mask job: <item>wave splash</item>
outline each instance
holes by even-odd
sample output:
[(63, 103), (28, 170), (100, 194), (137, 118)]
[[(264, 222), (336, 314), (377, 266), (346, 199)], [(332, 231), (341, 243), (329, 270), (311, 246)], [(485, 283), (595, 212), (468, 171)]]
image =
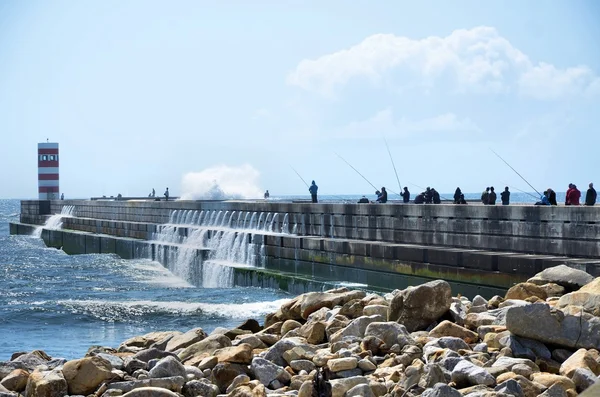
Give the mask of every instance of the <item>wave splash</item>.
[(214, 200), (237, 199), (250, 199), (262, 197), (262, 190), (259, 186), (259, 179), (260, 173), (250, 165), (246, 164), (241, 166), (235, 167), (223, 165), (208, 168), (198, 172), (189, 172), (182, 177), (181, 200)]

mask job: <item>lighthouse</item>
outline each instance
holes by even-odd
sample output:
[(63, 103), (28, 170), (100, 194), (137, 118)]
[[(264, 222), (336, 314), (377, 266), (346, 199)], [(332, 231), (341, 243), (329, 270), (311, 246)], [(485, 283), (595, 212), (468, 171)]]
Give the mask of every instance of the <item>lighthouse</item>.
[(59, 198), (59, 143), (44, 142), (46, 143), (38, 143), (38, 191), (40, 200), (51, 200)]

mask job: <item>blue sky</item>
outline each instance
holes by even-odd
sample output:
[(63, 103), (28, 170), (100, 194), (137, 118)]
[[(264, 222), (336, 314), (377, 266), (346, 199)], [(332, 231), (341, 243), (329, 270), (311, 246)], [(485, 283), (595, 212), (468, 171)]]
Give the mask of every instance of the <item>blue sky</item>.
[(516, 1), (377, 1), (216, 1), (88, 1), (0, 1), (0, 130), (4, 139), (0, 157), (2, 197), (24, 198), (37, 196), (36, 143), (48, 139), (61, 143), (61, 190), (68, 197), (86, 197), (105, 194), (146, 195), (154, 187), (159, 194), (169, 185), (172, 195), (201, 190), (214, 179), (229, 190), (252, 196), (267, 188), (274, 194), (306, 194), (306, 188), (288, 165), (292, 165), (307, 180), (316, 179), (322, 194), (372, 193), (372, 188), (334, 154), (339, 153), (376, 185), (397, 190), (397, 183), (383, 139), (387, 139), (403, 185), (435, 186), (439, 191), (479, 191), (489, 185), (528, 187), (488, 149), (495, 149), (539, 190), (551, 187), (561, 192), (570, 181), (582, 188), (597, 178), (600, 116), (600, 5), (593, 1), (547, 1), (543, 3)]

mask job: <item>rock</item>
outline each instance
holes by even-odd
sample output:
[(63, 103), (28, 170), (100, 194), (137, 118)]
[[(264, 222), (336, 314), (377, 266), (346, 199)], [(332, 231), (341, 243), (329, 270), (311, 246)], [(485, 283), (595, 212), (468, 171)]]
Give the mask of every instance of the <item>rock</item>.
[(1, 385), (10, 391), (21, 392), (26, 388), (29, 376), (29, 372), (25, 370), (21, 369), (14, 369), (11, 373), (1, 379), (0, 384)]
[(338, 305), (341, 306), (350, 301), (356, 299), (361, 299), (366, 296), (366, 292), (355, 290), (350, 292), (347, 288), (342, 288), (337, 290), (329, 292), (311, 292), (301, 295), (281, 306), (280, 308), (283, 319), (295, 319), (293, 320), (307, 319), (310, 314), (324, 307), (331, 309)]
[(147, 387), (153, 387), (165, 389), (178, 393), (181, 392), (182, 388), (185, 383), (185, 378), (180, 376), (171, 376), (173, 377), (157, 378), (151, 378), (139, 380), (109, 383), (110, 389), (117, 389), (124, 393), (126, 393), (132, 390)]
[(484, 369), (466, 360), (461, 360), (456, 365), (452, 371), (451, 377), (452, 381), (459, 385), (475, 385), (482, 384), (488, 386), (493, 386), (496, 382), (495, 378)]
[(533, 304), (525, 306), (509, 308), (506, 317), (507, 330), (516, 335), (546, 343), (569, 347), (600, 349), (600, 319), (583, 313), (579, 317), (551, 309), (548, 304)]
[(263, 385), (268, 386), (275, 380), (279, 380), (281, 383), (286, 384), (291, 380), (291, 376), (284, 368), (273, 363), (263, 358), (255, 357), (252, 361), (251, 365), (251, 369), (256, 379), (260, 381)]
[(331, 397), (343, 397), (347, 391), (360, 384), (368, 385), (369, 383), (365, 377), (361, 376), (356, 376), (354, 377), (330, 380), (332, 391)]
[(510, 371), (514, 366), (519, 365), (525, 365), (531, 368), (535, 372), (539, 372), (539, 367), (535, 363), (528, 359), (516, 358), (508, 357), (504, 356), (498, 358), (492, 365), (492, 367), (504, 367)]
[(550, 283), (554, 283), (562, 286), (571, 291), (578, 289), (593, 281), (595, 279), (590, 275), (583, 271), (571, 268), (565, 265), (560, 265), (546, 269), (533, 277), (533, 278), (527, 281), (540, 285)]
[(217, 357), (219, 362), (228, 362), (244, 364), (250, 364), (252, 357), (252, 352), (253, 350), (251, 345), (244, 343), (237, 346), (224, 347), (213, 352), (213, 355)]
[(355, 357), (349, 357), (343, 358), (333, 359), (329, 360), (327, 364), (329, 368), (332, 372), (336, 372), (354, 369), (357, 367), (358, 361)]
[[(284, 359), (284, 353), (298, 346), (302, 346), (304, 345), (301, 339), (295, 338), (286, 338), (281, 340), (274, 344), (264, 356), (265, 359), (274, 363), (280, 366), (285, 366), (289, 363)], [(292, 359), (307, 358), (305, 357), (294, 357)]]
[[(320, 366), (325, 365), (327, 360), (331, 358), (332, 354), (327, 351), (321, 356), (319, 358), (316, 353), (316, 348), (308, 345), (302, 345), (300, 346), (296, 346), (291, 349), (284, 352), (282, 356), (283, 358), (282, 362), (284, 366), (294, 360), (304, 359), (313, 360), (314, 363)], [(268, 359), (273, 357), (269, 355), (270, 351), (269, 353), (265, 354), (264, 358)], [(278, 364), (278, 359), (274, 360), (269, 360)], [(326, 360), (322, 364), (317, 363), (323, 360)], [(321, 354), (325, 351), (321, 350)]]
[(443, 383), (437, 383), (431, 388), (425, 390), (421, 395), (421, 397), (462, 397), (462, 394), (457, 390)]
[(250, 377), (245, 374), (241, 374), (232, 380), (231, 384), (227, 387), (226, 392), (226, 393), (230, 393), (236, 388), (239, 386), (248, 384), (250, 381)]
[(301, 360), (293, 360), (290, 362), (290, 366), (295, 372), (305, 371), (308, 373), (316, 369), (315, 365), (312, 361), (303, 359), (299, 359)]
[(0, 380), (6, 377), (7, 376), (16, 369), (26, 369), (25, 365), (20, 362), (8, 361), (6, 362), (0, 362)]
[(531, 283), (519, 283), (510, 288), (507, 292), (505, 296), (505, 300), (511, 299), (524, 300), (530, 297), (536, 296), (543, 300), (547, 299), (547, 294), (545, 290), (539, 286), (535, 284)]
[(64, 365), (62, 371), (64, 378), (68, 385), (69, 394), (80, 394), (87, 395), (93, 393), (102, 382), (113, 377), (113, 374), (111, 373), (112, 367), (109, 361), (97, 356), (68, 361)]
[(520, 385), (515, 379), (510, 379), (496, 386), (494, 390), (499, 393), (502, 393), (516, 397), (524, 397), (523, 391)]
[(150, 378), (164, 378), (176, 376), (180, 376), (187, 380), (187, 373), (183, 364), (173, 357), (169, 356), (163, 358), (150, 370), (149, 374)]
[(373, 371), (377, 369), (377, 367), (374, 363), (367, 359), (362, 359), (358, 361), (358, 366), (361, 370), (365, 372), (369, 372)]
[(131, 374), (140, 369), (146, 369), (147, 367), (147, 363), (136, 359), (131, 356), (130, 357), (126, 357), (124, 360), (125, 371), (130, 374)]
[(136, 347), (145, 349), (149, 348), (154, 344), (164, 340), (181, 334), (181, 332), (177, 331), (165, 331), (163, 332), (153, 332), (146, 334), (142, 336), (138, 336), (128, 339), (122, 343), (119, 348), (119, 351), (122, 351), (122, 348)]
[(582, 290), (572, 292), (562, 296), (558, 301), (556, 305), (557, 308), (563, 309), (568, 306), (576, 306), (581, 307), (587, 312), (595, 316), (600, 316), (600, 294), (587, 292)]
[(352, 396), (371, 397), (375, 397), (375, 395), (368, 384), (360, 384), (353, 387), (346, 392), (347, 397), (348, 396)]
[(266, 349), (267, 345), (259, 338), (255, 335), (245, 335), (238, 337), (235, 341), (231, 342), (236, 346), (243, 343), (249, 344), (253, 349)]
[(541, 394), (539, 394), (539, 397), (569, 397), (568, 393), (566, 391), (561, 385), (557, 384), (552, 386), (545, 391)]
[(177, 355), (182, 362), (187, 364), (187, 361), (192, 361), (191, 359), (195, 357), (200, 360), (206, 356), (213, 355), (215, 350), (231, 346), (231, 341), (227, 336), (217, 334), (215, 335), (211, 335), (200, 341), (192, 344)]
[(42, 365), (46, 365), (51, 359), (44, 351), (36, 350), (29, 353), (22, 354), (15, 358), (12, 362), (17, 362), (23, 364), (23, 369), (27, 369), (29, 372), (34, 371), (37, 367)]
[(466, 342), (459, 338), (453, 337), (442, 337), (435, 341), (431, 342), (426, 345), (436, 345), (444, 349), (449, 349), (457, 352), (460, 350), (470, 350), (469, 346)]
[(200, 370), (211, 369), (215, 367), (218, 363), (218, 358), (214, 356), (210, 356), (201, 360), (197, 366)]
[(298, 391), (298, 396), (296, 397), (312, 397), (313, 395), (313, 382), (311, 381), (304, 381)]
[(553, 297), (560, 297), (565, 294), (565, 289), (564, 287), (554, 283), (547, 283), (539, 286), (546, 292), (548, 298)]
[(244, 374), (248, 375), (248, 370), (247, 366), (239, 364), (233, 363), (224, 362), (216, 365), (212, 370), (210, 379), (213, 384), (217, 385), (221, 393), (225, 393), (228, 385), (231, 384), (232, 380), (239, 375)]
[(26, 396), (37, 397), (62, 397), (68, 394), (68, 387), (67, 382), (63, 376), (62, 372), (54, 370), (52, 371), (38, 371), (36, 370), (29, 375), (25, 393)]
[(361, 300), (356, 299), (346, 302), (341, 308), (339, 314), (352, 319), (356, 318), (363, 315), (363, 310), (366, 304)]
[(108, 361), (111, 365), (113, 369), (123, 370), (124, 368), (124, 363), (123, 359), (119, 357), (112, 354), (106, 353), (97, 353), (96, 356)]
[(195, 397), (199, 396), (208, 397), (215, 397), (219, 394), (219, 390), (217, 386), (212, 384), (206, 379), (199, 380), (193, 380), (188, 382), (183, 386), (182, 390), (182, 394), (186, 397)]
[(133, 358), (147, 363), (152, 360), (157, 359), (161, 359), (168, 356), (178, 357), (174, 353), (165, 351), (164, 350), (160, 350), (156, 348), (148, 348), (150, 349), (145, 349), (138, 352), (133, 356)]
[(388, 307), (387, 305), (368, 305), (363, 308), (363, 315), (368, 316), (375, 315), (379, 315), (387, 319)]
[(461, 302), (452, 302), (448, 313), (450, 314), (452, 321), (458, 325), (464, 326), (467, 315), (467, 309), (465, 305)]
[(299, 334), (307, 340), (307, 343), (314, 345), (319, 344), (325, 341), (325, 332), (326, 326), (324, 322), (318, 321), (308, 322), (302, 326), (297, 330)]
[(189, 346), (206, 338), (207, 334), (203, 330), (202, 328), (194, 328), (182, 334), (173, 336), (168, 342), (165, 348), (166, 351), (172, 352), (179, 349), (188, 347)]
[(186, 380), (200, 379), (204, 378), (204, 374), (203, 374), (202, 370), (194, 366), (184, 366), (186, 373)]
[(283, 336), (289, 332), (289, 331), (299, 328), (303, 325), (297, 321), (293, 320), (286, 320), (283, 324), (281, 330), (281, 335)]
[(447, 320), (444, 320), (433, 329), (429, 333), (430, 336), (439, 338), (445, 336), (449, 336), (456, 337), (461, 339), (467, 343), (475, 343), (479, 338), (478, 334), (463, 327), (455, 324)]
[(513, 366), (512, 365), (511, 371), (515, 373), (516, 374), (524, 376), (525, 378), (529, 378), (533, 372), (533, 369), (527, 365), (523, 364), (517, 364)]
[(390, 304), (388, 315), (388, 320), (397, 322), (404, 325), (409, 332), (425, 329), (427, 327), (448, 311), (452, 302), (451, 289), (450, 285), (445, 281), (441, 280), (437, 280), (414, 287), (410, 287), (402, 291), (394, 296)]
[(419, 386), (424, 388), (428, 388), (435, 387), (436, 384), (441, 383), (446, 383), (446, 378), (444, 372), (442, 368), (439, 364), (429, 363), (424, 368), (424, 373), (419, 382)]
[(255, 333), (259, 332), (264, 328), (260, 326), (260, 325), (258, 321), (254, 319), (247, 319), (241, 324), (237, 327), (236, 328), (241, 330), (245, 330), (249, 331), (254, 334)]
[(364, 334), (365, 338), (371, 336), (375, 337), (381, 340), (389, 347), (399, 342), (399, 337), (409, 338), (407, 339), (412, 342), (410, 335), (405, 327), (397, 322), (390, 321), (388, 322), (371, 322), (366, 328)]
[(585, 368), (591, 370), (597, 377), (600, 373), (600, 363), (597, 362), (594, 356), (585, 349), (579, 349), (574, 353), (565, 361), (564, 361), (560, 367), (560, 374), (571, 378), (573, 374), (577, 368)]
[(247, 384), (239, 386), (233, 390), (226, 396), (229, 397), (267, 397), (265, 386), (261, 384), (257, 383), (254, 381)]
[(128, 392), (123, 395), (123, 397), (178, 397), (179, 395), (167, 389), (156, 387), (142, 387)]
[(355, 319), (350, 322), (346, 327), (341, 329), (333, 334), (329, 339), (330, 343), (334, 343), (348, 337), (354, 337), (361, 338), (365, 335), (365, 331), (368, 325), (374, 322), (380, 322), (385, 320), (377, 314), (373, 316), (362, 316)]
[(531, 380), (542, 385), (549, 388), (551, 386), (555, 384), (559, 384), (566, 390), (575, 389), (575, 385), (572, 380), (564, 376), (541, 372), (539, 373), (533, 373), (531, 376)]
[(361, 342), (360, 346), (363, 351), (370, 351), (372, 355), (379, 355), (380, 351), (383, 347), (389, 348), (382, 340), (374, 336), (370, 335), (371, 336), (365, 336)]
[(571, 378), (576, 387), (577, 392), (582, 392), (596, 383), (600, 383), (600, 379), (590, 370), (586, 368), (577, 368), (573, 373)]
[(560, 349), (554, 349), (552, 352), (552, 358), (560, 363), (561, 363), (567, 360), (573, 353), (571, 350), (563, 349), (558, 348)]

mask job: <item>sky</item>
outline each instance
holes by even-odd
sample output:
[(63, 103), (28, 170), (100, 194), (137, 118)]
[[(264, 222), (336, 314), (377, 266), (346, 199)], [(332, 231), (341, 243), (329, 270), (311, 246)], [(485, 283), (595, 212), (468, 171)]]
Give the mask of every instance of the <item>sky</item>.
[[(48, 140), (60, 143), (60, 187), (66, 198), (121, 194), (145, 196), (154, 188), (159, 196), (168, 186), (172, 196), (201, 194), (215, 181), (226, 190), (253, 198), (268, 188), (272, 195), (308, 194), (304, 181), (316, 180), (320, 194), (373, 194), (373, 185), (397, 192), (399, 182), (415, 193), (419, 186), (432, 186), (441, 192), (453, 192), (458, 185), (466, 192), (478, 192), (490, 185), (532, 189), (489, 149), (496, 151), (535, 188), (563, 191), (571, 181), (583, 191), (592, 180), (599, 183), (600, 109), (600, 3), (593, 0), (563, 1), (359, 1), (132, 1), (5, 1), (0, 2), (0, 167), (1, 198), (35, 198), (37, 194), (37, 143)], [(343, 160), (363, 174), (367, 182)]]

